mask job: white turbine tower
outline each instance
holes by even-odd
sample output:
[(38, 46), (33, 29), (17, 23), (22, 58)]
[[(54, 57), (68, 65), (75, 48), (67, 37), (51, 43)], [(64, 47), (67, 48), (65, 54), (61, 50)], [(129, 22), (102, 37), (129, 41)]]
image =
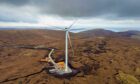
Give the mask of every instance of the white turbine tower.
[(68, 44), (68, 39), (70, 39), (69, 31), (72, 26), (77, 22), (75, 20), (74, 23), (67, 28), (65, 28), (65, 32), (66, 30), (65, 35), (65, 72), (69, 72), (68, 65), (68, 46), (69, 42)]

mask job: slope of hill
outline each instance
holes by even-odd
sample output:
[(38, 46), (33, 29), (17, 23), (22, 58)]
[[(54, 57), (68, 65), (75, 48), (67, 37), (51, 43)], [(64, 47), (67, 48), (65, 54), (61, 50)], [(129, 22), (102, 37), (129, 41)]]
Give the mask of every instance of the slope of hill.
[(79, 33), (78, 35), (80, 36), (87, 37), (94, 37), (99, 36), (97, 37), (104, 36), (115, 36), (117, 34), (114, 32), (109, 30), (101, 29), (94, 29), (92, 30), (84, 31)]
[(78, 33), (77, 35), (82, 37), (85, 38), (98, 37), (122, 37), (133, 38), (140, 39), (140, 31), (133, 31), (135, 30), (121, 32), (114, 32), (110, 30), (100, 29), (92, 29), (94, 30), (90, 30)]
[(0, 33), (0, 39), (1, 43), (10, 44), (8, 43), (15, 44), (28, 44), (39, 43), (37, 44), (41, 43), (45, 43), (53, 41), (56, 41), (61, 39), (64, 38), (64, 33), (63, 31), (47, 30), (1, 30)]
[(126, 37), (136, 38), (140, 39), (140, 31), (130, 30), (132, 31), (119, 32), (117, 33), (121, 36)]

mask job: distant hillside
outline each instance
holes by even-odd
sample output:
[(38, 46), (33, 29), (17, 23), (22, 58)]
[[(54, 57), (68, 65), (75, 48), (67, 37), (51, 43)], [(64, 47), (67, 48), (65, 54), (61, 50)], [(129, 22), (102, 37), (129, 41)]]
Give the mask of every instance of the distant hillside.
[(0, 41), (4, 43), (8, 42), (13, 43), (40, 43), (44, 42), (45, 38), (47, 43), (48, 42), (51, 41), (49, 40), (54, 41), (64, 38), (64, 32), (62, 31), (48, 30), (37, 30), (33, 29), (35, 30), (0, 30)]
[(85, 32), (81, 32), (77, 35), (79, 35), (83, 37), (103, 37), (106, 36), (104, 37), (109, 36), (116, 36), (116, 33), (110, 30), (100, 29), (92, 29), (94, 30), (83, 31)]
[(136, 38), (140, 39), (140, 31), (130, 30), (132, 31), (119, 32), (117, 33), (121, 36), (126, 37)]
[(128, 37), (133, 38), (139, 38), (140, 40), (140, 31), (133, 31), (135, 30), (121, 32), (114, 32), (110, 30), (100, 29), (92, 29), (94, 30), (90, 30), (78, 33), (77, 35), (79, 35), (79, 36), (84, 38), (97, 37), (127, 37), (130, 38)]
[[(64, 40), (65, 32), (63, 31), (54, 30), (40, 29), (32, 29), (28, 30), (30, 29), (25, 30), (27, 29), (21, 30), (15, 30), (17, 29), (13, 30), (6, 29), (4, 30), (0, 30), (0, 40), (4, 40), (2, 41), (9, 40), (14, 42), (17, 41), (23, 41), (27, 42), (31, 40), (35, 40), (35, 42), (41, 42), (44, 38), (46, 39), (57, 40), (59, 39)], [(89, 30), (77, 33), (71, 33), (72, 36), (70, 37), (75, 38), (75, 37), (82, 38), (86, 38), (101, 37), (120, 37), (135, 38), (140, 39), (140, 31), (131, 31), (133, 30), (129, 31), (119, 32), (115, 32), (110, 30), (100, 29), (92, 29), (94, 30)]]

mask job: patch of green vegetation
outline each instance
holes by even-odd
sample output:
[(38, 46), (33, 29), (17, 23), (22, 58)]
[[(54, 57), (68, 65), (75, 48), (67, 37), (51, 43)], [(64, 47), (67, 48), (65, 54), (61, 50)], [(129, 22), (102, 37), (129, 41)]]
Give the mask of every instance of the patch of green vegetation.
[(22, 84), (22, 81), (18, 81), (18, 84)]
[(119, 84), (140, 84), (139, 80), (134, 76), (129, 74), (126, 74), (121, 71), (118, 71), (120, 72), (116, 75), (116, 79), (121, 83)]

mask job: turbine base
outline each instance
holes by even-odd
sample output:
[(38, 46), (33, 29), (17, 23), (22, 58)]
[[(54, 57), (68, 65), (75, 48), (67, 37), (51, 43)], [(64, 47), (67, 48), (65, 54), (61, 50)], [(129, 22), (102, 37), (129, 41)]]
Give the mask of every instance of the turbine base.
[(79, 71), (78, 70), (70, 69), (70, 67), (68, 71), (52, 68), (50, 69), (48, 69), (48, 73), (56, 77), (64, 78), (69, 77), (75, 76), (78, 72), (79, 74)]

